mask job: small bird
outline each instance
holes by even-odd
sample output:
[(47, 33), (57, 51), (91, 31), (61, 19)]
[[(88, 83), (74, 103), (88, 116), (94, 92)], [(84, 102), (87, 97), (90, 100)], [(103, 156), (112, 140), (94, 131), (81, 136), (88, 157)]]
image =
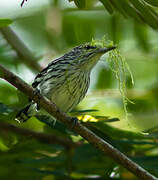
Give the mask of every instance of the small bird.
[[(61, 57), (54, 60), (36, 76), (33, 83), (32, 82), (32, 87), (42, 95), (46, 97), (51, 101), (55, 103), (59, 109), (66, 113), (71, 111), (85, 96), (90, 84), (90, 75), (91, 71), (96, 64), (99, 60), (101, 56), (107, 52), (116, 48), (115, 46), (109, 47), (110, 48), (102, 47), (99, 45), (91, 45), (90, 43), (86, 43), (78, 46), (74, 48), (69, 52), (65, 54)], [(28, 105), (19, 112), (16, 117), (20, 121), (25, 121), (32, 116), (36, 114), (38, 105), (35, 102), (31, 101)]]

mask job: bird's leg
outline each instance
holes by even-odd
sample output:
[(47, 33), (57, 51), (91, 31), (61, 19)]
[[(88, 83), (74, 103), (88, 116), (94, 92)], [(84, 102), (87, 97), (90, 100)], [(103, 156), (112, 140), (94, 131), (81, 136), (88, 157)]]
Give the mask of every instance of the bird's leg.
[(40, 90), (36, 88), (34, 91), (34, 96), (37, 96), (38, 100), (36, 104), (37, 104), (36, 108), (38, 112), (40, 109), (40, 101), (41, 97)]
[(75, 127), (78, 121), (78, 118), (76, 117), (71, 117), (72, 125), (72, 129)]

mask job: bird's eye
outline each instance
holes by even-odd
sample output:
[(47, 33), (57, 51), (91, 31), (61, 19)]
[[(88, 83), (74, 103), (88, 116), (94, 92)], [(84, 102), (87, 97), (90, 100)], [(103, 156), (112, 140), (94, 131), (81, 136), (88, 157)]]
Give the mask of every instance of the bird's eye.
[(94, 46), (86, 45), (85, 47), (87, 50), (97, 48)]

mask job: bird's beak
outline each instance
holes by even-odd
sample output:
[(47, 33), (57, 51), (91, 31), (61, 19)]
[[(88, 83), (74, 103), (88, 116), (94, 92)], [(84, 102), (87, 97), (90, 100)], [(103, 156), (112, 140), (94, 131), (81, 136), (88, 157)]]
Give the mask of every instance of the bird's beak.
[(98, 53), (105, 53), (116, 48), (116, 46), (111, 46), (113, 47), (106, 48), (102, 48), (98, 49)]

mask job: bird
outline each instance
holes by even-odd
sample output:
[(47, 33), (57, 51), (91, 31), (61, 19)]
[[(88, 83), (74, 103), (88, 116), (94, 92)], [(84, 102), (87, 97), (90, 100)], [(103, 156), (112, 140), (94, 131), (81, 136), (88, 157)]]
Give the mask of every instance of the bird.
[[(34, 90), (47, 98), (51, 101), (55, 103), (60, 110), (66, 113), (70, 112), (74, 108), (80, 103), (85, 96), (89, 87), (90, 81), (90, 75), (92, 70), (95, 66), (99, 60), (102, 55), (116, 48), (115, 46), (108, 47), (104, 47), (100, 45), (92, 45), (89, 43), (85, 43), (73, 48), (72, 50), (60, 57), (50, 62), (35, 78), (32, 84)], [(36, 115), (38, 107), (38, 104), (31, 100), (24, 108), (20, 110), (16, 116), (16, 120), (24, 122), (28, 120), (31, 117)]]

